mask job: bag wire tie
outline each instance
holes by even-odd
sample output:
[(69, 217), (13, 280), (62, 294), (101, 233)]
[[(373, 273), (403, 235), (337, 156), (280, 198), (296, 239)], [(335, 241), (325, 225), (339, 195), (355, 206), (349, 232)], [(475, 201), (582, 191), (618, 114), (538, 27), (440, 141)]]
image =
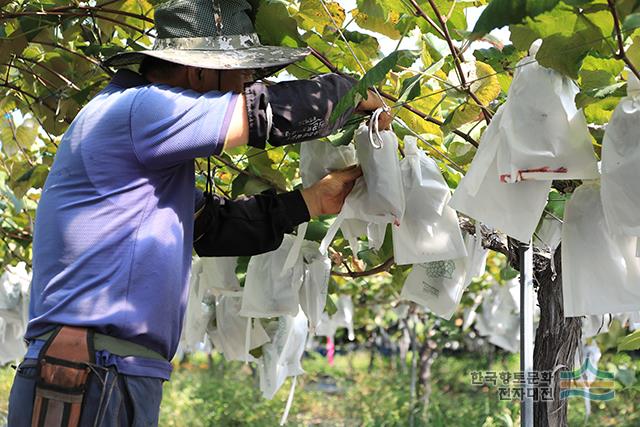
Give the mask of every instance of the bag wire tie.
[[(376, 109), (373, 113), (369, 123), (369, 139), (371, 144), (375, 149), (379, 149), (383, 148), (383, 140), (380, 134), (379, 125), (379, 117), (382, 113), (387, 112), (388, 108), (381, 107), (381, 108)], [(374, 142), (374, 130), (376, 139), (377, 138), (378, 142)]]

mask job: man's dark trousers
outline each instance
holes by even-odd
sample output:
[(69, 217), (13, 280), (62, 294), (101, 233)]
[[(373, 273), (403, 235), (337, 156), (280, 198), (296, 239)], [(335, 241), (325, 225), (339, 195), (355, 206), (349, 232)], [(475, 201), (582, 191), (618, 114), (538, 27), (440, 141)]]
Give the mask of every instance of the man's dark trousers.
[[(100, 427), (158, 426), (159, 407), (162, 399), (162, 380), (158, 378), (131, 376), (118, 374), (115, 368), (94, 367), (84, 400), (84, 406), (79, 426), (85, 427), (102, 426)], [(30, 427), (35, 393), (37, 369), (35, 359), (26, 359), (18, 368), (10, 394), (8, 427)]]

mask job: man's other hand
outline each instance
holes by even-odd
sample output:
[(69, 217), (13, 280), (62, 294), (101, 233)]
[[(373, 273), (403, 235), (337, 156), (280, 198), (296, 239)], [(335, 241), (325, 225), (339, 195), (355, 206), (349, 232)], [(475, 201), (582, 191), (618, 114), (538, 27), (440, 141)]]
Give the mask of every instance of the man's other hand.
[[(362, 100), (356, 108), (356, 111), (363, 112), (372, 112), (384, 106), (383, 102), (377, 94), (370, 90), (369, 89), (367, 99)], [(379, 129), (390, 129), (390, 126), (393, 119), (392, 115), (386, 111), (379, 115), (378, 121)]]
[(321, 215), (340, 213), (345, 199), (352, 189), (356, 179), (362, 175), (362, 169), (358, 166), (353, 166), (348, 168), (332, 172), (310, 187), (302, 190), (301, 192), (307, 206), (311, 218)]

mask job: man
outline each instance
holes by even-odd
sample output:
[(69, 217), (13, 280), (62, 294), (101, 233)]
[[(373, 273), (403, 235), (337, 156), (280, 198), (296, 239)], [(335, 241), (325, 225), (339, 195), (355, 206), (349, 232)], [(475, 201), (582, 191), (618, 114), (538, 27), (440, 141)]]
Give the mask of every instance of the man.
[[(312, 79), (268, 86), (259, 82), (245, 86), (253, 70), (264, 76), (305, 56), (306, 50), (260, 46), (246, 12), (249, 6), (244, 0), (174, 0), (158, 6), (154, 15), (158, 38), (152, 51), (119, 54), (106, 62), (114, 67), (139, 63), (142, 75), (121, 69), (109, 85), (82, 109), (64, 136), (42, 194), (37, 214), (33, 248), (33, 277), (28, 331), (29, 349), (17, 372), (10, 396), (9, 426), (157, 425), (163, 381), (168, 379), (181, 331), (187, 296), (194, 229), (193, 220), (194, 205), (198, 207), (196, 251), (207, 256), (254, 254), (278, 248), (285, 232), (317, 215), (337, 213), (361, 170), (354, 168), (333, 173), (310, 188), (283, 194), (267, 193), (238, 202), (209, 196), (194, 195), (194, 158), (218, 154), (224, 149), (247, 144), (263, 148), (265, 144), (280, 145), (326, 136), (342, 125), (352, 111), (345, 113), (332, 124), (328, 121), (334, 105), (354, 84), (348, 79), (331, 74)], [(381, 106), (371, 95), (357, 109), (368, 112)]]

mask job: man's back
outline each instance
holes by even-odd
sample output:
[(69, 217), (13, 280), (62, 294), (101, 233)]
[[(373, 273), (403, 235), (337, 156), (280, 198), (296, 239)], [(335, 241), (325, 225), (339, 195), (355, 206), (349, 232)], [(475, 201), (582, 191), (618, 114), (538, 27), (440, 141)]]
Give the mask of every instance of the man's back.
[[(186, 291), (191, 259), (194, 173), (193, 158), (221, 151), (225, 133), (223, 121), (234, 100), (234, 96), (211, 93), (203, 95), (166, 86), (147, 86), (138, 75), (122, 73), (81, 111), (63, 138), (40, 201), (34, 236), (34, 274), (28, 339), (38, 336), (59, 324), (93, 327), (99, 332), (140, 343), (168, 358), (172, 357), (177, 347), (186, 301)], [(202, 123), (208, 124), (209, 139), (202, 136)]]

